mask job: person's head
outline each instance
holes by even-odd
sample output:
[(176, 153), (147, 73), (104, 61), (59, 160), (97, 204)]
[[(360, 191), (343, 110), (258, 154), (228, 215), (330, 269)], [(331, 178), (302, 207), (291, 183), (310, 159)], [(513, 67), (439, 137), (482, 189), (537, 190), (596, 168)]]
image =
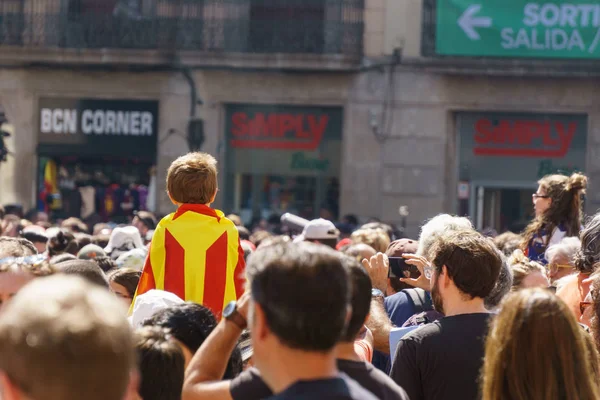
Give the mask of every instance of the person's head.
[(360, 229), (378, 229), (383, 230), (386, 234), (388, 238), (389, 242), (390, 240), (391, 242), (394, 237), (394, 229), (388, 224), (387, 224), (380, 222), (368, 222), (360, 227)]
[(552, 282), (576, 272), (575, 265), (575, 259), (577, 254), (581, 248), (581, 241), (576, 237), (567, 237), (560, 241), (558, 244), (550, 246), (546, 251), (545, 256), (548, 263), (548, 275)]
[(249, 241), (250, 239), (250, 232), (246, 227), (242, 226), (236, 226), (236, 228), (237, 228), (240, 240), (245, 240)]
[(42, 260), (35, 260), (33, 255), (23, 259), (19, 257), (15, 259), (14, 257), (0, 259), (0, 309), (23, 287), (32, 280), (37, 277), (47, 276), (52, 274), (56, 271), (49, 263)]
[(368, 260), (377, 253), (372, 247), (366, 244), (362, 243), (357, 243), (359, 244), (354, 244), (347, 246), (341, 250), (342, 253), (350, 257), (354, 258), (360, 262), (364, 259)]
[(249, 240), (258, 248), (261, 244), (264, 241), (272, 237), (272, 234), (265, 230), (260, 229), (256, 231), (251, 234)]
[(519, 290), (525, 288), (538, 287), (547, 288), (549, 285), (546, 269), (540, 264), (531, 260), (525, 256), (521, 250), (515, 250), (515, 251), (508, 261), (513, 277), (513, 283), (512, 290)]
[(462, 217), (458, 217), (447, 214), (440, 214), (426, 222), (422, 227), (419, 238), (419, 244), (416, 255), (417, 254), (431, 260), (430, 250), (431, 248), (438, 238), (451, 232), (473, 229), (473, 227), (469, 219)]
[(539, 186), (537, 190), (533, 195), (533, 200), (536, 217), (527, 227), (523, 236), (523, 241), (522, 245), (525, 246), (532, 240), (535, 235), (541, 235), (543, 230), (550, 234), (547, 234), (548, 240), (556, 227), (562, 225), (568, 236), (578, 236), (582, 219), (582, 196), (585, 192), (587, 185), (587, 177), (578, 173), (574, 173), (569, 177), (562, 175), (548, 175), (538, 181)]
[(311, 220), (304, 228), (302, 234), (294, 239), (295, 242), (299, 242), (303, 241), (322, 244), (335, 250), (335, 248), (339, 239), (339, 232), (335, 226), (331, 221), (319, 218), (320, 219)]
[(106, 257), (107, 255), (105, 251), (100, 246), (93, 244), (89, 244), (85, 246), (78, 252), (77, 257), (78, 259), (87, 260), (93, 260), (99, 257)]
[(44, 253), (47, 248), (48, 237), (45, 233), (45, 228), (35, 225), (30, 226), (25, 228), (20, 232), (20, 237), (29, 241), (34, 245), (38, 253)]
[(251, 242), (247, 240), (241, 240), (240, 243), (240, 247), (241, 245), (243, 252), (244, 250), (244, 260), (246, 261), (249, 256), (256, 250), (256, 246)]
[(109, 256), (115, 260), (124, 253), (134, 249), (145, 249), (144, 243), (138, 229), (132, 226), (122, 226), (114, 229), (111, 234), (108, 244), (104, 249), (104, 250)]
[[(389, 245), (385, 253), (389, 257), (401, 258), (403, 254), (415, 254), (418, 248), (418, 242), (413, 240), (404, 238), (405, 239), (400, 239), (393, 242)], [(399, 292), (403, 290), (412, 288), (413, 287), (399, 280), (401, 279), (397, 278), (390, 277), (388, 280), (388, 295), (390, 294)]]
[(156, 229), (157, 221), (156, 217), (151, 212), (145, 211), (140, 211), (135, 214), (135, 216), (132, 221), (132, 225), (138, 229), (142, 238), (145, 238), (149, 231)]
[(70, 217), (72, 218), (68, 218), (61, 223), (61, 228), (63, 228), (73, 233), (86, 233), (88, 232), (88, 228), (86, 224), (78, 218)]
[(22, 238), (0, 237), (0, 259), (8, 257), (25, 257), (34, 255), (38, 254), (35, 246), (29, 240)]
[(57, 255), (66, 253), (74, 255), (78, 255), (77, 254), (79, 250), (79, 246), (73, 234), (66, 230), (62, 229), (49, 239), (47, 247), (48, 249), (48, 253), (51, 257)]
[(123, 399), (130, 385), (131, 377), (136, 368), (132, 332), (125, 316), (124, 306), (111, 294), (79, 278), (60, 275), (35, 280), (22, 289), (3, 310), (0, 320), (0, 377), (4, 400), (90, 400)]
[(83, 248), (88, 245), (92, 243), (92, 236), (86, 233), (74, 233), (75, 240), (77, 241), (78, 247), (78, 252)]
[(106, 289), (109, 289), (109, 284), (105, 274), (99, 266), (94, 261), (81, 260), (75, 259), (77, 260), (71, 260), (55, 264), (56, 269), (61, 273), (67, 275), (74, 275), (84, 279), (91, 283)]
[(100, 234), (92, 237), (92, 244), (96, 245), (102, 248), (103, 249), (108, 246), (108, 245), (110, 238), (110, 234)]
[(502, 257), (491, 240), (470, 229), (461, 231), (455, 231), (439, 237), (433, 245), (431, 249), (433, 271), (431, 280), (432, 284), (432, 299), (436, 310), (443, 313), (445, 305), (452, 304), (462, 304), (475, 298), (483, 300), (491, 293), (495, 285), (502, 267)]
[(228, 217), (227, 218), (233, 222), (236, 227), (240, 227), (244, 225), (240, 216), (236, 214), (230, 214), (226, 216)]
[(585, 226), (580, 236), (581, 240), (581, 248), (577, 253), (575, 259), (575, 267), (578, 272), (585, 274), (591, 274), (600, 264), (600, 213), (596, 213)]
[(494, 243), (500, 251), (502, 251), (505, 256), (509, 257), (515, 250), (519, 248), (522, 240), (521, 236), (515, 233), (511, 232), (506, 232), (497, 236), (493, 239)]
[(599, 398), (600, 394), (595, 379), (592, 363), (597, 362), (594, 354), (590, 354), (584, 338), (585, 333), (566, 304), (551, 292), (537, 288), (519, 291), (511, 294), (504, 299), (499, 313), (493, 322), (486, 342), (484, 364), (482, 372), (482, 391), (484, 400), (509, 399), (519, 400), (540, 399), (561, 399), (570, 400)]
[(78, 260), (76, 259), (78, 258), (71, 254), (65, 253), (51, 257), (49, 261), (51, 265), (56, 265), (67, 261)]
[(173, 203), (178, 204), (209, 204), (213, 203), (217, 193), (218, 188), (217, 173), (217, 160), (211, 155), (206, 153), (196, 152), (192, 152), (178, 158), (171, 164), (167, 172), (167, 191)]
[(500, 303), (503, 298), (511, 291), (513, 283), (513, 275), (507, 258), (504, 254), (500, 253), (502, 257), (502, 266), (497, 280), (493, 290), (490, 293), (485, 299), (484, 304), (487, 310), (491, 311), (496, 309)]
[(141, 276), (141, 271), (137, 270), (124, 268), (125, 269), (114, 269), (107, 274), (107, 277), (111, 291), (117, 295), (121, 299), (122, 299), (127, 307), (131, 305), (134, 295)]
[(351, 296), (350, 303), (352, 310), (352, 314), (345, 331), (340, 340), (342, 342), (353, 342), (364, 324), (369, 314), (372, 295), (371, 294), (372, 285), (371, 280), (368, 274), (357, 259), (349, 256), (341, 255), (342, 263), (348, 271), (349, 277), (349, 282), (351, 286)]
[(351, 234), (350, 238), (353, 244), (361, 243), (366, 244), (370, 246), (378, 252), (384, 253), (387, 249), (390, 244), (390, 240), (388, 234), (382, 229), (362, 228), (355, 231)]
[(251, 301), (249, 315), (249, 321), (254, 351), (254, 362), (261, 371), (266, 370), (265, 377), (268, 378), (268, 368), (277, 362), (278, 353), (293, 350), (297, 357), (303, 354), (318, 354), (324, 357), (333, 357), (333, 349), (344, 333), (348, 314), (351, 293), (347, 271), (342, 264), (339, 253), (324, 246), (305, 242), (288, 244), (280, 244), (258, 249), (250, 258), (246, 269), (246, 273), (251, 290)]
[(260, 241), (260, 242), (257, 246), (256, 244), (256, 249), (271, 246), (277, 244), (282, 244), (291, 243), (292, 241), (290, 237), (286, 235), (281, 235), (273, 236), (271, 235)]
[(185, 368), (184, 357), (180, 347), (167, 329), (151, 326), (147, 326), (136, 330), (135, 335), (135, 347), (137, 355), (141, 381), (138, 391), (140, 397), (144, 400), (181, 400)]
[(590, 278), (592, 282), (590, 286), (590, 291), (580, 304), (580, 310), (582, 314), (580, 322), (590, 327), (597, 349), (600, 351), (600, 271), (596, 271)]
[[(190, 302), (187, 302), (175, 305), (172, 305), (157, 312), (151, 317), (142, 322), (142, 326), (156, 326), (169, 329), (171, 334), (182, 346), (187, 366), (195, 353), (217, 325), (217, 321), (213, 313), (207, 308), (201, 305)], [(224, 379), (232, 379), (240, 373), (242, 368), (241, 353), (236, 347), (230, 358), (224, 377)]]

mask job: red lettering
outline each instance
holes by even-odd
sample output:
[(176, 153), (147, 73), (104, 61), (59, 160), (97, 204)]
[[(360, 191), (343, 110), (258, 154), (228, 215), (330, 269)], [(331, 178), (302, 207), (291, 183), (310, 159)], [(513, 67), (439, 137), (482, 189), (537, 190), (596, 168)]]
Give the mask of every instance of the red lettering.
[(286, 133), (293, 130), (295, 126), (295, 118), (293, 115), (287, 114), (283, 114), (279, 116), (279, 128), (277, 132), (277, 137), (281, 137), (285, 136)]
[(476, 143), (487, 143), (491, 140), (492, 134), (491, 127), (492, 129), (492, 124), (490, 120), (485, 119), (481, 119), (475, 122), (475, 132), (476, 130), (475, 138)]
[(296, 117), (297, 118), (296, 123), (296, 137), (299, 138), (308, 139), (312, 137), (312, 133), (310, 130), (305, 132), (304, 127), (304, 123), (305, 115), (301, 114)]
[(557, 158), (564, 157), (568, 152), (573, 138), (577, 130), (577, 122), (572, 122), (567, 125), (559, 121), (512, 120), (500, 120), (496, 126), (487, 118), (476, 121), (474, 138), (477, 145), (474, 149), (474, 154), (482, 156), (511, 156), (534, 157), (550, 157)]
[(308, 121), (309, 129), (312, 133), (312, 135), (316, 142), (319, 143), (325, 132), (328, 124), (329, 119), (329, 115), (324, 115), (320, 116), (318, 122), (316, 121), (316, 117), (312, 115), (308, 115)]
[(256, 113), (252, 122), (251, 123), (252, 129), (251, 127), (250, 134), (252, 136), (275, 136), (278, 127), (277, 114), (271, 114), (267, 117), (262, 113)]
[(235, 136), (243, 136), (248, 134), (247, 115), (242, 112), (238, 112), (233, 114), (231, 120), (232, 124), (231, 133)]

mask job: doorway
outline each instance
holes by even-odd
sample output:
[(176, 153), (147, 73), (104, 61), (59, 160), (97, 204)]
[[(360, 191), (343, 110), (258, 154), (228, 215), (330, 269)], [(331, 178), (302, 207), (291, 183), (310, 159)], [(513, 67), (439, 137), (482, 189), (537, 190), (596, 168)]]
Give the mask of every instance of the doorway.
[(499, 233), (509, 231), (517, 233), (521, 233), (533, 217), (533, 212), (532, 195), (535, 191), (536, 185), (527, 185), (525, 186), (474, 184), (471, 194), (471, 203), (470, 215), (477, 229), (481, 231), (486, 230), (493, 230)]

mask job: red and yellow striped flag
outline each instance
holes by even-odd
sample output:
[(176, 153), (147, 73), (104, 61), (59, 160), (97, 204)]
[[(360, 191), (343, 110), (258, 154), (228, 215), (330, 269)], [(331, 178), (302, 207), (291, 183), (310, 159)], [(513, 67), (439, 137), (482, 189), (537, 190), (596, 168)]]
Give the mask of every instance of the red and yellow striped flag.
[(183, 300), (199, 303), (209, 308), (219, 317), (226, 304), (233, 300), (237, 300), (244, 292), (244, 253), (240, 245), (238, 232), (234, 224), (224, 216), (222, 212), (204, 205), (194, 204), (182, 204), (176, 212), (162, 219), (154, 233), (148, 257), (134, 298), (152, 289), (164, 290), (175, 294)]

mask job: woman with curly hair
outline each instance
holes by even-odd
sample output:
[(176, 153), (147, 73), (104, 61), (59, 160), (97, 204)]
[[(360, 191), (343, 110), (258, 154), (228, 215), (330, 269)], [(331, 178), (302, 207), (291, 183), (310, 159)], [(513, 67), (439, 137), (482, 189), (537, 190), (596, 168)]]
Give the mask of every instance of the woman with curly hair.
[(548, 247), (559, 242), (565, 237), (578, 236), (581, 229), (582, 217), (582, 197), (587, 186), (587, 176), (575, 172), (569, 177), (562, 175), (548, 175), (538, 181), (539, 187), (533, 195), (533, 201), (535, 212), (535, 218), (528, 226), (523, 234), (522, 246), (526, 256), (532, 260), (546, 265), (545, 252)]

